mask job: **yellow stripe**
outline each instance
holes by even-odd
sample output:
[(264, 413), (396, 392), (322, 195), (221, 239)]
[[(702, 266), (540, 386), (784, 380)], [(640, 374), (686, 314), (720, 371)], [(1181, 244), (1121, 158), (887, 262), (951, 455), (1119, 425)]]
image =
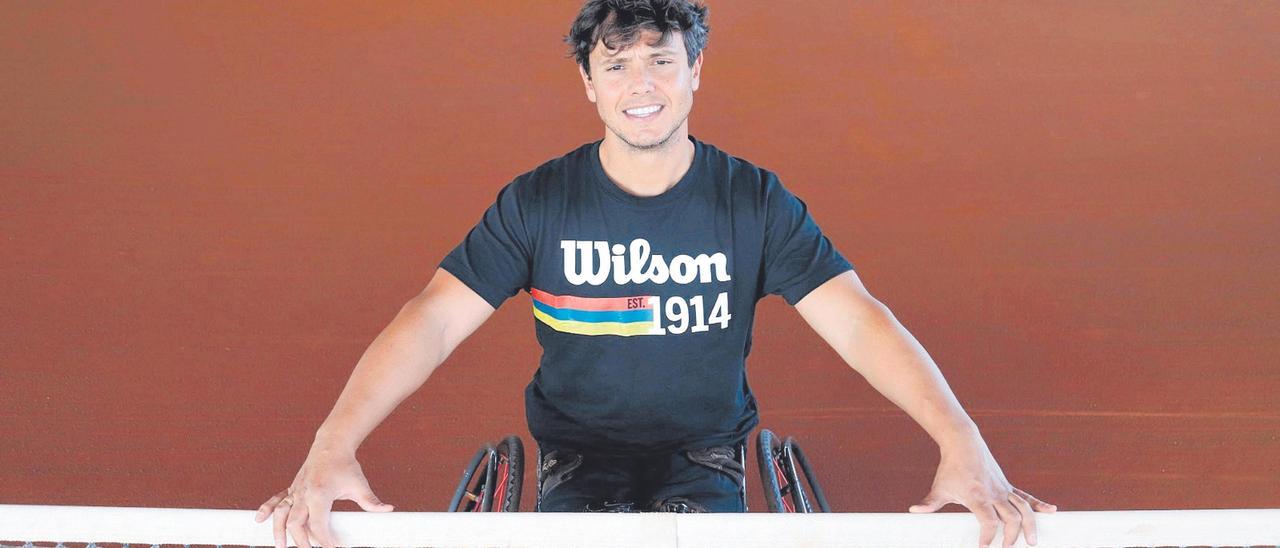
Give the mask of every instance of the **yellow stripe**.
[(615, 335), (622, 336), (649, 335), (653, 324), (649, 321), (635, 322), (586, 322), (555, 319), (534, 307), (534, 314), (536, 318), (557, 331), (583, 335)]

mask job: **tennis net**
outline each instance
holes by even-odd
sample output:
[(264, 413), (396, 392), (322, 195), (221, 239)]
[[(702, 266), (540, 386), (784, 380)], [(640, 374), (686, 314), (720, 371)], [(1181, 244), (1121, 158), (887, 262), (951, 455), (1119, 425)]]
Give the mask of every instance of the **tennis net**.
[[(978, 524), (972, 515), (961, 513), (929, 514), (584, 514), (392, 512), (388, 513), (335, 512), (332, 517), (333, 530), (342, 546), (442, 546), (565, 547), (851, 547), (974, 547), (978, 539)], [(0, 505), (0, 546), (52, 546), (63, 543), (226, 546), (273, 546), (271, 522), (255, 523), (253, 510), (236, 510)], [(1037, 515), (1040, 546), (1280, 546), (1280, 509), (1251, 509), (1063, 512)]]

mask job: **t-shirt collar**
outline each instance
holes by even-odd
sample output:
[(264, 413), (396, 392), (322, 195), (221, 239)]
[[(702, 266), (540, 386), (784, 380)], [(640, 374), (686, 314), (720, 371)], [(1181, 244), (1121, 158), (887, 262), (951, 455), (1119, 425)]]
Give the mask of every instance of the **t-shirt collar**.
[(681, 198), (703, 177), (701, 172), (706, 160), (705, 145), (692, 135), (687, 136), (694, 145), (694, 154), (691, 166), (675, 185), (661, 194), (650, 197), (642, 197), (629, 194), (609, 179), (600, 161), (599, 150), (602, 140), (594, 142), (588, 149), (586, 161), (591, 173), (591, 177), (606, 194), (630, 206), (645, 208), (665, 206)]

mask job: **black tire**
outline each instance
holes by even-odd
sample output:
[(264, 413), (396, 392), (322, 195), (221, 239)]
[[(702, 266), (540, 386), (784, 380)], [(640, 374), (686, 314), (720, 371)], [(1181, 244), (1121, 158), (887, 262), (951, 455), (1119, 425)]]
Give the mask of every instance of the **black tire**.
[(509, 435), (499, 443), (497, 449), (500, 459), (505, 460), (508, 472), (503, 500), (496, 502), (499, 512), (519, 512), (519, 507), (523, 482), (524, 462), (523, 443), (517, 435)]
[(817, 478), (806, 456), (798, 443), (791, 439), (791, 451), (795, 461), (799, 464), (806, 482), (809, 485), (810, 491), (818, 504), (818, 511), (825, 513), (831, 513), (830, 506)]
[[(494, 450), (491, 445), (487, 444), (478, 450), (463, 470), (463, 474), (447, 508), (448, 512), (470, 511), (473, 506), (474, 499), (467, 501), (466, 507), (463, 507), (463, 499), (469, 493), (473, 494), (483, 487), (484, 475), (477, 477), (475, 473), (483, 465), (487, 465), (485, 459)], [(474, 477), (476, 483), (474, 491), (470, 489)]]
[(490, 444), (486, 444), (488, 451), (488, 458), (485, 469), (484, 482), (479, 486), (480, 498), (480, 512), (491, 512), (493, 509), (493, 499), (496, 486), (496, 476), (498, 464), (498, 457), (496, 448)]
[(761, 429), (757, 436), (757, 455), (764, 498), (769, 511), (775, 513), (783, 513), (788, 512), (783, 502), (783, 495), (778, 479), (779, 462), (777, 458), (780, 445), (773, 433), (767, 429)]
[(788, 437), (783, 441), (778, 461), (789, 484), (789, 494), (792, 499), (794, 511), (798, 513), (813, 513), (813, 509), (801, 480), (795, 457), (799, 446), (792, 437)]

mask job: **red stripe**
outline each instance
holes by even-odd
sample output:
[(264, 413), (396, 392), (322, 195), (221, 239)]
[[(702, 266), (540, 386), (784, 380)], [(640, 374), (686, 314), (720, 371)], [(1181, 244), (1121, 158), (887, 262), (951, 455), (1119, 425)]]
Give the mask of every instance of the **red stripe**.
[(774, 470), (779, 482), (780, 489), (779, 492), (782, 496), (781, 500), (785, 513), (795, 513), (796, 511), (786, 493), (788, 489), (789, 484), (788, 480), (782, 471), (780, 464), (775, 461), (775, 466)]
[(542, 303), (556, 308), (595, 311), (624, 311), (651, 308), (648, 296), (597, 298), (553, 295), (532, 287), (531, 294), (534, 299)]

